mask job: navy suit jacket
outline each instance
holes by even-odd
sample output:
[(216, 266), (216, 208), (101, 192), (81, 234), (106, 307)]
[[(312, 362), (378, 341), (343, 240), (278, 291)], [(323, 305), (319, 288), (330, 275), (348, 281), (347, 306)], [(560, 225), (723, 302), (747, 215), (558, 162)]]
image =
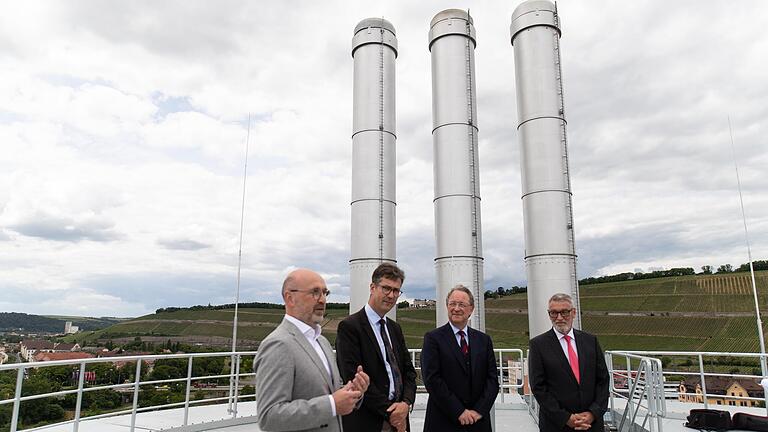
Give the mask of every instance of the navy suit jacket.
[[(361, 408), (356, 410), (342, 418), (344, 429), (350, 431), (380, 431), (384, 422), (388, 420), (387, 408), (394, 402), (388, 400), (389, 388), (389, 379), (386, 370), (385, 362), (365, 311), (364, 308), (346, 318), (338, 326), (336, 339), (337, 361), (342, 379), (346, 382), (354, 378), (358, 365), (361, 365), (370, 378), (370, 384), (363, 398)], [(387, 328), (403, 382), (403, 392), (400, 401), (404, 401), (413, 407), (416, 391), (416, 372), (407, 349), (401, 327), (394, 321), (387, 318)], [(406, 426), (410, 431), (410, 424)]]
[(566, 425), (571, 413), (590, 411), (595, 418), (590, 431), (603, 432), (603, 415), (607, 409), (609, 390), (609, 376), (603, 353), (596, 336), (574, 329), (574, 336), (578, 353), (580, 382), (577, 382), (554, 330), (550, 330), (530, 340), (529, 363), (529, 378), (531, 389), (540, 406), (539, 413), (539, 429), (543, 432), (551, 432), (574, 431)]
[[(470, 360), (468, 366), (450, 325), (447, 324), (425, 334), (421, 358), (422, 376), (429, 395), (425, 418), (424, 432), (475, 431), (491, 432), (490, 411), (495, 401), (499, 388), (497, 367), (491, 338), (484, 333), (468, 327), (467, 331), (469, 340)], [(465, 409), (475, 410), (484, 417), (479, 422), (469, 426), (461, 426), (458, 419)]]

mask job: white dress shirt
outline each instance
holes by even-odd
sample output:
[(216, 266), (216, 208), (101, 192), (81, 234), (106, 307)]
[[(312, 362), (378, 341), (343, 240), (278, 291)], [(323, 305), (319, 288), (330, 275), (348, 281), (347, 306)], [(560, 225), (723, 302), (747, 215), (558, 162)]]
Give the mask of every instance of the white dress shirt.
[[(295, 325), (304, 336), (316, 352), (323, 364), (332, 382), (332, 372), (328, 360), (319, 343), (318, 339), (321, 334), (321, 327), (318, 325), (311, 327), (302, 321), (296, 318), (286, 314), (285, 319)], [(332, 415), (336, 417), (336, 409), (335, 402), (332, 395), (329, 395), (332, 408)], [(330, 390), (333, 394), (333, 389)]]
[[(553, 330), (558, 338), (562, 349), (566, 358), (570, 361), (568, 353), (568, 347), (566, 344), (565, 335), (559, 332), (553, 327), (552, 331)], [(576, 354), (578, 359), (578, 352), (576, 344), (573, 329), (572, 327), (567, 334), (570, 338), (570, 344)]]
[[(395, 384), (390, 364), (386, 361), (387, 355), (383, 340), (380, 333), (380, 326), (379, 321), (382, 319), (367, 303), (364, 307), (366, 314), (378, 344), (383, 359), (385, 359), (385, 366), (389, 380), (389, 391), (388, 396), (389, 400), (394, 399), (395, 391)], [(392, 338), (385, 324), (385, 331), (389, 339), (390, 343), (392, 343)], [(388, 318), (382, 317), (386, 320)]]
[(460, 329), (449, 322), (449, 324), (454, 334), (457, 343), (461, 348), (461, 338), (458, 334), (459, 331), (463, 331), (464, 333), (467, 346), (469, 346), (468, 330), (468, 326), (466, 325), (465, 324), (464, 328)]

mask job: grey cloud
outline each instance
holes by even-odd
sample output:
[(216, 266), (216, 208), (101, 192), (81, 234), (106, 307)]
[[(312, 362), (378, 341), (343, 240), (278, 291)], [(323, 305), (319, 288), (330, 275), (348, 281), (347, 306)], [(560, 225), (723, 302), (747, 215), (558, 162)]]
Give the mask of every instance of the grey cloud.
[[(191, 306), (201, 304), (225, 304), (234, 302), (236, 282), (235, 274), (188, 273), (183, 274), (163, 273), (115, 274), (100, 276), (92, 276), (77, 282), (82, 286), (98, 292), (111, 295), (131, 303), (141, 303), (146, 309), (153, 310), (161, 307), (176, 306)], [(279, 289), (269, 289), (276, 287), (273, 281), (250, 277), (246, 275), (241, 278), (241, 302), (259, 301), (281, 303)]]
[(160, 245), (168, 249), (177, 250), (198, 250), (205, 249), (210, 247), (210, 245), (205, 243), (190, 239), (158, 239), (157, 242)]
[(91, 217), (80, 220), (76, 220), (72, 218), (50, 215), (39, 212), (38, 213), (24, 221), (5, 227), (25, 236), (42, 238), (54, 241), (73, 242), (79, 242), (85, 240), (100, 242), (106, 242), (120, 239), (121, 235), (114, 230), (114, 223), (103, 218)]

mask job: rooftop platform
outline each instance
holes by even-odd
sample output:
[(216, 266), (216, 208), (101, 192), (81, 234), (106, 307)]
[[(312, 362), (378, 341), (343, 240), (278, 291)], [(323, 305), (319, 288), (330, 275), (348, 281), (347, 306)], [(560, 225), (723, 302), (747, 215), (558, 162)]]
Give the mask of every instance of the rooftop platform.
[[(144, 431), (210, 431), (233, 432), (260, 432), (256, 420), (256, 402), (240, 402), (238, 406), (238, 417), (234, 418), (227, 412), (227, 404), (192, 407), (189, 412), (189, 425), (181, 426), (183, 418), (183, 409), (174, 409), (141, 413), (136, 416), (135, 430)], [(537, 432), (538, 427), (523, 398), (516, 394), (506, 395), (504, 403), (498, 400), (495, 409), (495, 419), (496, 431)], [(691, 431), (684, 424), (689, 411), (695, 408), (703, 408), (703, 404), (687, 403), (675, 401), (666, 401), (667, 416), (662, 419), (662, 430), (666, 432), (676, 432)], [(81, 421), (78, 432), (123, 432), (131, 430), (131, 415)], [(417, 394), (417, 402), (411, 417), (412, 432), (421, 432), (423, 428), (427, 394)], [(731, 413), (742, 412), (758, 415), (765, 415), (765, 408), (718, 406), (714, 408), (731, 411)], [(73, 423), (46, 426), (35, 430), (50, 432), (73, 432)], [(618, 419), (623, 411), (625, 405), (616, 406)], [(641, 430), (650, 430), (647, 425)]]
[[(238, 406), (238, 417), (234, 418), (227, 412), (227, 404), (192, 407), (189, 411), (189, 426), (179, 426), (183, 421), (183, 408), (141, 413), (136, 415), (135, 429), (141, 431), (211, 431), (234, 432), (257, 432), (261, 431), (256, 424), (256, 402), (240, 402)], [(497, 401), (495, 412), (497, 431), (538, 432), (538, 427), (529, 413), (527, 405), (518, 394), (505, 395), (505, 402)], [(114, 417), (80, 421), (78, 432), (123, 432), (131, 430), (131, 415), (124, 415)], [(417, 401), (411, 416), (412, 432), (422, 432), (428, 394), (417, 394)], [(50, 432), (73, 432), (73, 423), (46, 426), (35, 430)]]
[[(12, 406), (13, 417), (10, 430), (58, 432), (166, 431), (190, 432), (195, 431), (261, 431), (256, 424), (257, 409), (252, 390), (254, 373), (238, 371), (244, 358), (252, 358), (255, 352), (217, 353), (174, 354), (86, 359), (0, 365), (0, 371), (10, 371), (16, 375), (15, 397), (0, 400), (0, 404)], [(609, 367), (611, 396), (606, 421), (621, 432), (675, 432), (688, 431), (684, 424), (690, 409), (705, 407), (761, 415), (767, 415), (765, 404), (768, 400), (759, 387), (747, 386), (761, 391), (745, 394), (733, 392), (733, 386), (745, 380), (759, 381), (762, 376), (723, 372), (706, 368), (710, 359), (726, 358), (748, 361), (762, 360), (762, 355), (751, 353), (691, 352), (650, 352), (606, 351), (606, 360)], [(61, 398), (71, 393), (80, 398), (84, 393), (95, 390), (109, 390), (121, 394), (133, 407), (114, 414), (102, 414), (88, 419), (78, 406), (75, 412), (83, 414), (82, 418), (30, 429), (20, 429), (16, 420), (20, 405), (30, 400), (46, 397)], [(526, 363), (521, 350), (497, 349), (502, 391), (497, 398), (494, 415), (496, 431), (534, 432), (538, 430), (535, 419), (535, 400), (520, 395), (527, 387), (524, 373)], [(52, 366), (66, 366), (72, 368), (77, 388), (42, 394), (22, 396), (22, 389), (26, 376), (36, 370)], [(119, 384), (87, 384), (84, 372), (97, 363), (110, 363), (135, 361), (135, 377)], [(182, 359), (187, 366), (186, 376), (156, 380), (142, 377), (141, 369), (161, 359)], [(169, 391), (169, 384), (186, 388), (186, 399), (182, 402), (146, 406), (141, 397), (143, 389), (154, 387), (158, 391)], [(237, 368), (229, 373), (197, 376), (191, 372), (201, 357), (227, 357)], [(420, 388), (411, 421), (413, 432), (422, 431), (428, 395)], [(664, 371), (660, 356), (671, 357), (698, 358), (699, 367)], [(238, 399), (236, 415), (227, 409), (230, 396)], [(232, 387), (219, 385), (211, 389), (208, 383), (230, 379)], [(680, 379), (698, 383), (706, 381), (707, 386), (681, 386)], [(250, 385), (249, 394), (242, 394), (239, 390), (227, 395), (227, 390), (244, 389)], [(419, 370), (418, 351), (412, 350), (413, 362)], [(726, 389), (721, 386), (724, 377), (735, 383)], [(628, 421), (622, 417), (625, 411), (635, 416)], [(205, 393), (209, 396), (199, 399)]]

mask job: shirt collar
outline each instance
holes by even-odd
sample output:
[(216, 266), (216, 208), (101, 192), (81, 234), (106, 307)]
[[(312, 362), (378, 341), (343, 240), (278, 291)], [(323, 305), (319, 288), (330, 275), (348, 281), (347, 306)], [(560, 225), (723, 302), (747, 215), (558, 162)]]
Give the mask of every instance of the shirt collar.
[[(553, 327), (552, 330), (558, 338), (558, 340), (561, 340), (566, 336), (558, 331)], [(567, 334), (571, 339), (575, 341), (574, 332), (573, 328), (571, 328)]]
[(463, 330), (465, 334), (468, 334), (468, 325), (465, 325), (464, 328), (460, 329), (459, 328), (455, 326), (449, 321), (449, 324), (455, 336), (458, 332), (458, 331)]
[(369, 321), (373, 324), (377, 324), (382, 318), (386, 320), (386, 315), (385, 317), (381, 317), (374, 311), (370, 305), (366, 303), (364, 307), (367, 316)]
[(321, 334), (321, 328), (318, 324), (313, 327), (308, 325), (302, 321), (292, 316), (286, 314), (285, 319), (295, 325), (304, 336), (308, 339), (317, 339)]

